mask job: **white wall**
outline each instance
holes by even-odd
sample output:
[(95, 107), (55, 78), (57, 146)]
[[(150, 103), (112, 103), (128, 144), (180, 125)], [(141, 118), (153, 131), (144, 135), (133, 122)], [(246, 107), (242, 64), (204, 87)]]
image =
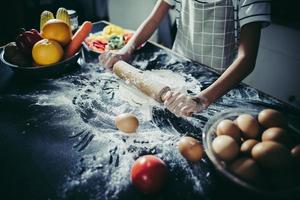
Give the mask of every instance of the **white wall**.
[[(148, 17), (156, 3), (156, 0), (109, 0), (109, 10), (110, 22), (132, 30), (136, 30), (141, 23)], [(157, 37), (156, 33), (152, 36), (151, 40), (156, 41)]]
[[(258, 56), (255, 70), (252, 73), (244, 82), (264, 92), (276, 97), (281, 100), (294, 105), (300, 108), (300, 55), (300, 31), (275, 24), (271, 24), (270, 26), (262, 30), (262, 34), (260, 44)], [(295, 101), (291, 102), (289, 100), (290, 96), (295, 96)]]

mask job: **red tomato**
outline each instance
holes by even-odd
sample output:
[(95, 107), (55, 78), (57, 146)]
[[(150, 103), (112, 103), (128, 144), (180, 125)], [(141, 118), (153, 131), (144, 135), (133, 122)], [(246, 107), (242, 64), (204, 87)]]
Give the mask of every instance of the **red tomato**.
[(162, 160), (155, 156), (151, 155), (146, 155), (137, 159), (134, 163), (131, 169), (131, 181), (135, 187), (141, 191), (146, 194), (150, 194), (158, 192), (163, 186), (166, 180), (168, 171), (167, 172), (167, 168), (165, 164)]

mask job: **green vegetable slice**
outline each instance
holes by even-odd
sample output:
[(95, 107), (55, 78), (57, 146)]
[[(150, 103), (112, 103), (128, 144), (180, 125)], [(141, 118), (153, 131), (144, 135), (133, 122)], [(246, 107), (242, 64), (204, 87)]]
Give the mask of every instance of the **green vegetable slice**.
[(122, 48), (125, 44), (124, 40), (122, 36), (114, 35), (116, 36), (111, 36), (108, 41), (108, 46), (110, 50), (118, 49)]

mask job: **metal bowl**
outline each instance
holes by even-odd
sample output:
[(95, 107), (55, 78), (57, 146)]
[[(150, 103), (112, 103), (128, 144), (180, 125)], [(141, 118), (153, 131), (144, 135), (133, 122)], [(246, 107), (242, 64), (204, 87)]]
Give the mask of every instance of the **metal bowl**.
[(270, 197), (281, 197), (293, 196), (300, 193), (300, 186), (298, 185), (291, 188), (278, 189), (278, 188), (275, 189), (270, 187), (260, 186), (254, 184), (246, 181), (237, 176), (231, 172), (228, 168), (229, 166), (223, 161), (216, 157), (212, 149), (212, 142), (215, 137), (216, 139), (216, 127), (222, 120), (227, 119), (233, 120), (241, 114), (249, 114), (253, 116), (257, 116), (260, 110), (254, 109), (240, 109), (237, 108), (233, 109), (229, 109), (222, 112), (211, 118), (205, 125), (202, 137), (205, 151), (208, 157), (215, 167), (219, 174), (226, 179), (247, 190), (258, 195)]
[(11, 68), (14, 72), (20, 76), (28, 77), (37, 79), (50, 78), (58, 76), (71, 71), (78, 67), (79, 66), (77, 62), (82, 53), (82, 52), (81, 48), (76, 54), (69, 58), (54, 64), (42, 66), (29, 66), (23, 67), (10, 63), (9, 62), (5, 60), (4, 55), (5, 51), (3, 50), (1, 53), (0, 58), (0, 64), (8, 67)]

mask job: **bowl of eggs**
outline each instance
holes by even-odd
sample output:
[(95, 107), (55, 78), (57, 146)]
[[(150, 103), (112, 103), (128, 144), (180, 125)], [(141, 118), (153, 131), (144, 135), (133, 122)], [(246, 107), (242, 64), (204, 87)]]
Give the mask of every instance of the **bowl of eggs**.
[(299, 136), (289, 128), (289, 124), (282, 113), (273, 109), (265, 109), (261, 110), (251, 109), (230, 109), (222, 112), (210, 119), (204, 127), (203, 136), (203, 140), (204, 148), (208, 157), (215, 167), (218, 172), (224, 177), (236, 184), (246, 189), (259, 195), (274, 197), (285, 196), (292, 196), (300, 193), (300, 173), (298, 169), (300, 168), (300, 143)]

